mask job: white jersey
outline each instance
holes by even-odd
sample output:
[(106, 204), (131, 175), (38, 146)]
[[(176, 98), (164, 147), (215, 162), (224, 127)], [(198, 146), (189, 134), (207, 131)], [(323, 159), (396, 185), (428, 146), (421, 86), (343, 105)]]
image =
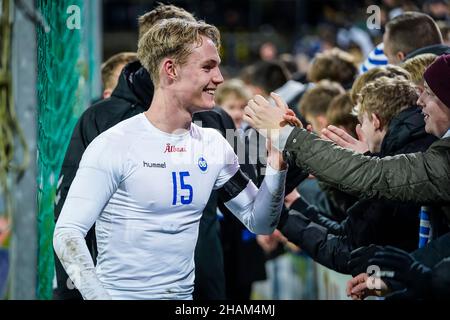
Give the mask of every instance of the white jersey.
[[(197, 240), (200, 217), (213, 189), (219, 189), (240, 170), (237, 157), (229, 144), (216, 130), (201, 128), (193, 123), (188, 131), (176, 134), (170, 134), (160, 131), (149, 122), (143, 113), (122, 122), (98, 136), (89, 146), (84, 154), (76, 177), (71, 187), (57, 226), (59, 230), (70, 229), (77, 230), (84, 236), (95, 222), (98, 251), (96, 274), (106, 292), (114, 299), (190, 299), (193, 290), (194, 276), (194, 251)], [(252, 182), (229, 204), (232, 211), (244, 211), (239, 205), (247, 206), (258, 192)], [(236, 214), (246, 225), (254, 225), (254, 217), (247, 218)], [(238, 206), (231, 204), (240, 198)], [(55, 242), (55, 251), (58, 246)]]

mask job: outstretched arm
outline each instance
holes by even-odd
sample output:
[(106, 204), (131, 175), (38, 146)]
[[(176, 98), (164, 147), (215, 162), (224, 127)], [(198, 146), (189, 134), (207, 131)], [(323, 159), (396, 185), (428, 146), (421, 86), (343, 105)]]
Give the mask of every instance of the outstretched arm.
[(298, 246), (305, 252), (315, 261), (329, 268), (342, 273), (349, 273), (347, 262), (350, 256), (350, 247), (349, 240), (344, 236), (338, 236), (331, 234), (327, 228), (321, 225), (315, 223), (296, 210), (290, 209), (288, 218), (281, 230), (282, 234), (291, 242)]
[(295, 158), (295, 162), (303, 167), (318, 178), (341, 190), (363, 198), (384, 198), (403, 201), (411, 201), (423, 203), (435, 202), (450, 202), (449, 166), (450, 162), (450, 139), (445, 139), (435, 142), (427, 152), (402, 155), (382, 158), (365, 156), (340, 147), (329, 141), (324, 140), (302, 129), (294, 128), (286, 143), (285, 150)]
[(251, 231), (256, 234), (271, 234), (275, 229), (279, 221), (284, 199), (284, 189), (286, 177), (287, 167), (280, 152), (274, 148), (269, 144), (268, 165), (266, 169), (266, 175), (259, 189), (246, 177), (244, 173), (240, 170), (219, 189), (219, 194), (227, 208)]

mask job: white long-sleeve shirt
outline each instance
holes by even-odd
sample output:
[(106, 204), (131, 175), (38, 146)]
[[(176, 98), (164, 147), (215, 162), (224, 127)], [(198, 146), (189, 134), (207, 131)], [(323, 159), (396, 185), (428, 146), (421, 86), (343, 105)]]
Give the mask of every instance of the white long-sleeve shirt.
[[(194, 276), (194, 251), (197, 238), (200, 217), (213, 189), (220, 189), (233, 180), (239, 169), (237, 157), (225, 139), (215, 129), (205, 129), (192, 124), (190, 130), (176, 134), (167, 134), (154, 127), (147, 119), (143, 113), (122, 122), (97, 137), (89, 146), (84, 154), (55, 229), (54, 240), (55, 251), (75, 285), (85, 299), (190, 299), (193, 290)], [(279, 171), (269, 168), (263, 184), (259, 191), (251, 181), (247, 183), (225, 204), (254, 233), (270, 234), (276, 227), (283, 202), (285, 171)], [(84, 240), (85, 235), (95, 222), (98, 251), (97, 265), (95, 269)]]

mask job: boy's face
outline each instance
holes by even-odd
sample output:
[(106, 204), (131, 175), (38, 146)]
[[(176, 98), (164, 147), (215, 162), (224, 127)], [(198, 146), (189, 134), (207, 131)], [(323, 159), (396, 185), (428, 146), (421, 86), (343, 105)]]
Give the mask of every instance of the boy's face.
[(212, 109), (215, 105), (214, 99), (214, 95), (218, 85), (224, 81), (219, 68), (220, 58), (216, 47), (212, 40), (202, 35), (202, 42), (201, 46), (195, 47), (192, 52), (188, 57), (186, 63), (177, 67), (178, 71), (176, 87), (173, 89), (178, 92), (175, 93), (178, 99), (181, 99), (191, 113)]
[(240, 98), (235, 94), (231, 93), (224, 97), (222, 104), (221, 102), (221, 107), (228, 113), (233, 120), (234, 124), (235, 124), (236, 128), (240, 128), (241, 126), (244, 114), (244, 110), (246, 106), (248, 101), (244, 99)]
[(110, 77), (110, 82), (109, 80), (110, 86), (111, 87), (105, 87), (103, 94), (103, 99), (105, 99), (109, 98), (114, 90), (118, 83), (119, 78), (122, 71), (122, 69), (127, 65), (124, 63), (120, 63), (122, 64), (117, 65)]
[(361, 129), (370, 152), (373, 153), (380, 152), (382, 142), (384, 137), (383, 132), (377, 129), (374, 121), (373, 114), (369, 114), (365, 111), (362, 116), (358, 117), (361, 124)]
[(443, 136), (450, 128), (450, 110), (431, 90), (425, 81), (424, 87), (421, 91), (417, 104), (422, 108), (422, 113), (424, 114), (425, 126), (425, 131), (439, 138)]

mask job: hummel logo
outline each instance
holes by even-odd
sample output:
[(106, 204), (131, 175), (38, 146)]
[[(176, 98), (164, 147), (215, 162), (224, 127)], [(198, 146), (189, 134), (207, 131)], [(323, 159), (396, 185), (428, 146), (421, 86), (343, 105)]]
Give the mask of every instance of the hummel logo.
[(150, 163), (143, 161), (143, 167), (146, 168), (144, 167), (151, 168), (166, 168), (166, 162), (162, 163)]
[(165, 148), (164, 153), (181, 152), (187, 152), (186, 147), (178, 147), (174, 146), (169, 143), (167, 143)]

